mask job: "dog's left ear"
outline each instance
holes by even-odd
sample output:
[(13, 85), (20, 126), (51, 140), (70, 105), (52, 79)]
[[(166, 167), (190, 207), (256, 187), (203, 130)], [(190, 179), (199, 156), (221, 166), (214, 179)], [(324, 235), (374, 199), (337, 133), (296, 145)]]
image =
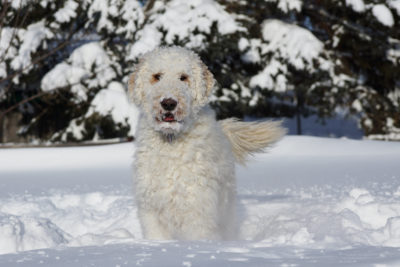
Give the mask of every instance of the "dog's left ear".
[(206, 89), (205, 94), (207, 98), (211, 96), (215, 84), (215, 80), (212, 73), (208, 70), (207, 66), (203, 63), (202, 64), (202, 70), (205, 83), (205, 85)]
[(210, 72), (205, 64), (199, 60), (198, 64), (196, 64), (195, 71), (196, 80), (195, 99), (196, 104), (200, 107), (206, 105), (208, 102), (210, 96), (211, 96), (215, 83), (215, 81), (212, 73)]

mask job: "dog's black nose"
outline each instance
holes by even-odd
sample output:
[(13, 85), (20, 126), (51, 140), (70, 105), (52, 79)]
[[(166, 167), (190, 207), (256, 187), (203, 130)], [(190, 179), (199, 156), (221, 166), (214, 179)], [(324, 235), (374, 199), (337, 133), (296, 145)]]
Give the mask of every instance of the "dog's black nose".
[(166, 111), (170, 111), (174, 110), (177, 105), (177, 101), (175, 101), (175, 100), (171, 98), (166, 98), (168, 99), (164, 99), (161, 101), (161, 105)]

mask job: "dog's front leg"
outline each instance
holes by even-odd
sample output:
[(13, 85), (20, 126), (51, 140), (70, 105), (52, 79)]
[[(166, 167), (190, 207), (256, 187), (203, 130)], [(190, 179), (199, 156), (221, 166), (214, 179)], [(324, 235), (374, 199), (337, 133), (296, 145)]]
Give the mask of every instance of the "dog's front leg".
[[(221, 238), (218, 228), (217, 216), (215, 212), (213, 212), (213, 207), (209, 207), (205, 208), (201, 207), (193, 207), (190, 211), (185, 214), (179, 234), (178, 239), (187, 240), (220, 240)], [(202, 202), (207, 204), (207, 201)]]
[(142, 228), (143, 234), (145, 239), (162, 240), (172, 239), (171, 238), (171, 236), (159, 220), (159, 216), (157, 212), (152, 210), (149, 210), (139, 209), (139, 219), (142, 226)]

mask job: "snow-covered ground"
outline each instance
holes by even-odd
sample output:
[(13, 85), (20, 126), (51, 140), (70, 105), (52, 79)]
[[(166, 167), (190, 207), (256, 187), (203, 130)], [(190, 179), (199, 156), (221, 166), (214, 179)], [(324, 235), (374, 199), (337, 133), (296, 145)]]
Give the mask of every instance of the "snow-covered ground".
[(400, 266), (400, 143), (310, 137), (288, 136), (268, 153), (255, 156), (245, 167), (238, 165), (238, 210), (240, 218), (239, 240), (226, 242), (189, 242), (167, 241), (160, 242), (143, 240), (136, 214), (136, 208), (133, 198), (130, 166), (135, 144), (124, 144), (71, 148), (25, 148), (0, 150), (0, 266), (245, 266)]

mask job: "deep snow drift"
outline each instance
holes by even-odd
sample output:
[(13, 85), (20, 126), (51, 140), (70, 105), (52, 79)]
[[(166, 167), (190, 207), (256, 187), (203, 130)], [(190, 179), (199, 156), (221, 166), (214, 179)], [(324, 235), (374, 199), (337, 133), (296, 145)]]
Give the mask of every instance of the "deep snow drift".
[(238, 186), (238, 210), (240, 217), (239, 240), (230, 242), (159, 242), (143, 240), (136, 215), (136, 208), (133, 198), (130, 166), (135, 144), (125, 144), (72, 148), (0, 149), (0, 255), (0, 266), (88, 266), (122, 266), (126, 265), (165, 266), (235, 266), (240, 265), (263, 266), (267, 264), (273, 266), (400, 266), (400, 143), (288, 136), (268, 153), (256, 155), (246, 166), (237, 166)]

